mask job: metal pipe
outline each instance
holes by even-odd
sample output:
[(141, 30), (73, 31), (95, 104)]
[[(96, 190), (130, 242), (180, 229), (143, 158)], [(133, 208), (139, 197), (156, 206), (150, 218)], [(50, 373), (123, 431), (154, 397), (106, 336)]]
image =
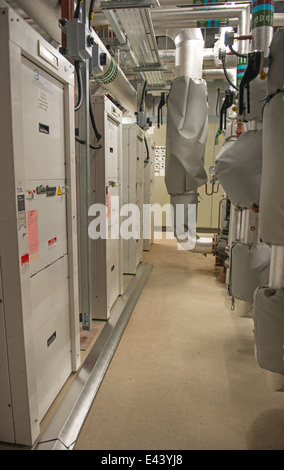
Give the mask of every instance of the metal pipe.
[[(204, 0), (203, 4), (203, 6), (201, 1), (200, 4), (196, 4), (195, 5), (194, 0), (159, 0), (159, 2), (162, 8), (172, 8), (180, 6), (186, 6), (191, 5), (195, 7), (202, 8), (202, 6), (206, 7), (208, 7), (208, 2), (207, 4)], [(233, 4), (247, 4), (251, 3), (251, 0), (244, 1), (242, 0), (235, 0)], [(229, 5), (215, 5), (219, 7), (223, 6), (231, 7)], [(223, 3), (226, 4), (225, 0)], [(233, 6), (232, 5), (231, 8), (233, 8)]]
[(173, 21), (198, 20), (226, 19), (231, 18), (239, 18), (239, 17), (243, 10), (243, 8), (226, 9), (223, 6), (221, 9), (195, 10), (185, 8), (179, 9), (165, 9), (161, 10), (161, 9), (152, 10), (151, 13), (153, 24), (157, 26), (159, 24), (164, 23), (163, 28), (164, 30), (167, 22)]
[(240, 237), (240, 241), (245, 244), (249, 244), (258, 243), (260, 239), (259, 230), (259, 213), (248, 209), (242, 211)]
[(175, 78), (183, 76), (188, 76), (195, 79), (202, 77), (203, 55), (204, 40), (202, 35), (201, 30), (196, 28), (197, 29), (190, 29), (182, 30), (175, 38), (176, 51), (175, 62)]
[[(207, 70), (218, 69), (223, 70), (222, 63), (217, 56), (217, 51), (213, 48), (207, 48), (203, 50), (203, 70)], [(163, 63), (169, 65), (169, 64), (173, 65), (175, 61), (176, 51), (175, 49), (170, 49), (166, 50), (159, 50), (159, 56)], [(237, 57), (234, 55), (226, 55), (226, 64), (227, 68), (236, 68), (237, 64)]]
[[(250, 6), (247, 6), (241, 13), (239, 18), (238, 27), (238, 36), (248, 36), (250, 33)], [(238, 57), (237, 74), (237, 86), (239, 87), (240, 84), (245, 72), (247, 64), (247, 59), (244, 57)], [(241, 54), (247, 54), (249, 51), (249, 40), (243, 40), (238, 42), (238, 52)]]
[[(153, 17), (152, 15), (152, 20), (155, 31), (157, 35), (161, 35), (165, 33), (167, 29), (175, 29), (179, 30), (187, 28), (194, 28), (198, 27), (197, 24), (197, 19), (189, 18), (181, 18), (174, 20), (170, 19), (166, 19), (160, 22), (158, 16)], [(284, 26), (284, 13), (274, 13), (273, 26), (278, 27)], [(239, 15), (238, 17), (228, 18), (229, 20), (228, 26), (234, 27), (238, 26), (239, 22)], [(105, 19), (104, 19), (102, 14), (102, 20), (96, 19), (97, 24), (106, 25), (107, 23)], [(207, 18), (200, 18), (205, 20)]]
[[(174, 61), (175, 59), (176, 53), (176, 49), (165, 49), (161, 50), (160, 48), (159, 53), (159, 55), (161, 59), (168, 59)], [(213, 48), (205, 48), (207, 49), (203, 49), (203, 62), (205, 61), (207, 62), (214, 63), (215, 57), (215, 53)]]
[[(221, 69), (204, 69), (203, 72), (203, 78), (208, 79), (220, 79), (225, 78), (224, 71)], [(227, 69), (226, 71), (231, 81), (235, 84), (236, 82), (236, 70), (234, 69)]]
[[(197, 25), (198, 20), (186, 19), (185, 20), (181, 19), (173, 21), (169, 21), (161, 22), (157, 21), (154, 19), (152, 20), (155, 31), (157, 35), (165, 35), (165, 32), (169, 29), (175, 29), (177, 30), (191, 28), (199, 28), (198, 23)], [(238, 19), (236, 18), (230, 18), (229, 21), (228, 26), (235, 27), (238, 25)]]
[[(270, 269), (269, 278), (269, 287), (273, 289), (284, 289), (284, 246), (272, 246), (271, 251)], [(277, 391), (283, 391), (284, 387), (284, 376), (267, 370), (266, 378), (266, 382), (268, 390)]]
[(231, 203), (230, 215), (229, 232), (228, 243), (228, 247), (231, 248), (232, 246), (233, 241), (239, 238), (240, 234), (240, 219), (241, 211), (237, 210), (233, 204)]
[(208, 254), (212, 254), (213, 252), (213, 237), (198, 237), (197, 235), (195, 248), (189, 251), (191, 251), (195, 253)]
[(264, 51), (264, 55), (266, 58), (269, 54), (269, 48), (273, 35), (273, 27), (274, 5), (274, 0), (266, 0), (266, 2), (261, 5), (257, 5), (256, 0), (252, 0), (252, 50), (260, 50)]
[(274, 289), (280, 289), (284, 288), (284, 246), (272, 246), (271, 253), (270, 271), (269, 280), (269, 287), (273, 288)]

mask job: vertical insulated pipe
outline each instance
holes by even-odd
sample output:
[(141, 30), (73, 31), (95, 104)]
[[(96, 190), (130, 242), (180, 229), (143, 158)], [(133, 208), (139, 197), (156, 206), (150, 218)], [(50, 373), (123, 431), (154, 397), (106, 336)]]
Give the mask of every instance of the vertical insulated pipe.
[[(236, 210), (235, 206), (231, 203), (231, 210), (229, 228), (229, 234), (228, 245), (231, 249), (233, 241), (240, 237), (241, 211)], [(250, 32), (250, 6), (245, 7), (239, 15), (238, 28), (238, 36), (248, 36)], [(238, 57), (237, 60), (237, 78), (236, 82), (238, 89), (239, 87), (247, 66), (247, 59)], [(238, 44), (238, 52), (242, 54), (248, 53), (249, 49), (249, 40), (241, 40)], [(229, 283), (229, 275), (230, 267), (226, 271), (226, 282)]]
[[(269, 48), (273, 35), (274, 5), (274, 0), (252, 0), (252, 50), (260, 50), (264, 51), (264, 57), (268, 56)], [(241, 242), (248, 244), (253, 243), (259, 243), (260, 239), (259, 228), (259, 213), (254, 213), (250, 210), (244, 210), (242, 213)], [(252, 306), (248, 303), (243, 301), (238, 301), (237, 306), (238, 316), (245, 316), (250, 310)], [(261, 127), (262, 124), (255, 121), (251, 121), (247, 124), (250, 130)]]
[(202, 79), (203, 57), (204, 40), (200, 29), (194, 28), (192, 29), (186, 29), (182, 31), (176, 36), (175, 41), (176, 48), (175, 63), (175, 78), (183, 76), (187, 76), (193, 79)]
[[(266, 58), (269, 54), (269, 48), (273, 35), (274, 7), (274, 0), (252, 0), (252, 41), (253, 49), (264, 51), (264, 55)], [(269, 286), (276, 289), (284, 287), (284, 247), (280, 247), (272, 246), (271, 255), (270, 275), (269, 280)], [(267, 387), (272, 390), (284, 390), (284, 376), (267, 371)]]
[(269, 52), (269, 48), (273, 35), (274, 8), (274, 0), (252, 0), (252, 46), (253, 50), (260, 50), (264, 51), (264, 56), (267, 57)]
[[(236, 210), (235, 206), (231, 203), (231, 208), (229, 228), (229, 232), (228, 245), (231, 249), (233, 241), (240, 237), (241, 211)], [(238, 26), (238, 36), (245, 36), (249, 35), (250, 31), (250, 6), (247, 6), (241, 13), (239, 17)], [(247, 59), (238, 57), (237, 60), (237, 87), (239, 88), (241, 80), (245, 72), (247, 65)], [(238, 52), (242, 54), (248, 53), (249, 49), (249, 40), (243, 40), (238, 43)], [(228, 268), (226, 274), (226, 278), (227, 284), (229, 281), (229, 272), (230, 268)]]
[[(272, 246), (271, 253), (271, 259), (269, 281), (269, 287), (275, 289), (284, 289), (284, 246)], [(277, 391), (284, 391), (284, 376), (267, 370), (266, 378), (266, 382), (268, 390)]]
[[(203, 58), (204, 41), (201, 29), (195, 28), (183, 30), (175, 36), (174, 40), (176, 48), (175, 59), (175, 72), (174, 79), (185, 76), (195, 80), (202, 80)], [(196, 214), (197, 212), (197, 203), (198, 197), (197, 190), (190, 190), (187, 194), (192, 204), (196, 204)], [(207, 248), (212, 253), (212, 242), (211, 247), (204, 248), (207, 252)], [(187, 230), (191, 231), (190, 226)], [(196, 227), (194, 227), (194, 232), (195, 234)], [(180, 239), (178, 243), (182, 243)], [(197, 243), (195, 248), (197, 251)], [(176, 199), (177, 195), (173, 197)]]
[[(241, 13), (239, 18), (238, 27), (238, 36), (245, 36), (249, 35), (250, 31), (250, 6), (247, 6)], [(239, 87), (247, 66), (247, 59), (245, 58), (238, 57), (237, 72), (237, 87)], [(238, 44), (238, 52), (242, 54), (248, 53), (249, 49), (249, 40), (241, 40)]]

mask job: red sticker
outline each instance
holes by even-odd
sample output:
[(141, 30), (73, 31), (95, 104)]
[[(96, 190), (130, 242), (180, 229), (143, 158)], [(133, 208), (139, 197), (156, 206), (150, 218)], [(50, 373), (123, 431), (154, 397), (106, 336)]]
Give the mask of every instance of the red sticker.
[(21, 266), (22, 266), (27, 263), (29, 263), (29, 253), (26, 254), (21, 257)]
[(53, 237), (55, 238), (49, 240), (48, 242), (48, 246), (50, 246), (54, 245), (57, 241), (57, 237)]

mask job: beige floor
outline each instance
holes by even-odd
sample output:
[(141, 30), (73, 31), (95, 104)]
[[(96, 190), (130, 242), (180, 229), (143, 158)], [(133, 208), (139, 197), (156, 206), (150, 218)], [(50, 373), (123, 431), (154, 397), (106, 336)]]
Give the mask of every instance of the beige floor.
[[(144, 261), (152, 264), (153, 268), (136, 306), (75, 446), (75, 450), (136, 450), (277, 449), (284, 450), (284, 392), (275, 392), (267, 387), (267, 372), (259, 368), (254, 358), (253, 323), (251, 318), (241, 318), (231, 311), (231, 304), (224, 284), (219, 281), (220, 268), (215, 267), (213, 257), (187, 252), (177, 251), (175, 240), (156, 240), (149, 253), (144, 253)], [(43, 431), (64, 395), (64, 389), (42, 424)], [(27, 449), (20, 446), (10, 446), (0, 442), (0, 450)], [(86, 353), (82, 352), (83, 360)]]
[(254, 358), (253, 323), (251, 318), (240, 318), (231, 309), (225, 286), (219, 282), (219, 268), (214, 267), (214, 257), (178, 251), (174, 240), (160, 240), (155, 242), (150, 252), (144, 254), (144, 261), (153, 263), (153, 269), (137, 304), (76, 444), (75, 450), (192, 450), (220, 449), (224, 450), (243, 449), (284, 449), (284, 393), (270, 390), (267, 386), (267, 372), (259, 368)]

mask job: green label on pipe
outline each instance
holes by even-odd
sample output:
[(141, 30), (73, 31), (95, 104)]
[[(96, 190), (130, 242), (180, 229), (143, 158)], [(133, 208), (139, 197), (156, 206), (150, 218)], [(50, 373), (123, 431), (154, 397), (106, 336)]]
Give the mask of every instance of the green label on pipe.
[(247, 59), (245, 58), (238, 58), (237, 73), (237, 86), (239, 87), (240, 84), (246, 70), (247, 66)]
[(273, 26), (274, 12), (274, 1), (272, 0), (253, 0), (252, 3), (252, 29), (263, 26)]
[(216, 20), (198, 20), (197, 23), (197, 27), (200, 28), (216, 28), (229, 25), (229, 19), (220, 19)]
[(200, 5), (210, 5), (220, 3), (224, 3), (224, 1), (222, 0), (193, 0), (193, 2), (194, 6), (195, 4)]

